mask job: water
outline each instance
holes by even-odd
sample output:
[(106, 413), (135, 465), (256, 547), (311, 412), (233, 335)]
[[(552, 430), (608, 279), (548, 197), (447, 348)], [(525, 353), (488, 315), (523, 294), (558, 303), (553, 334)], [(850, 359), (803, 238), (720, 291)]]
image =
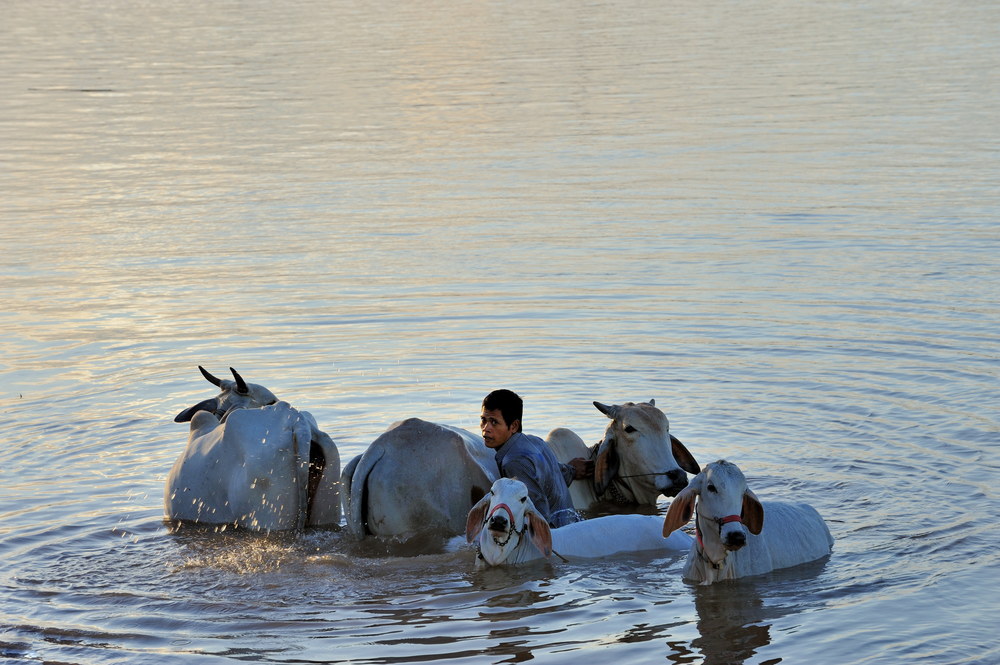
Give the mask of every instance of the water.
[[(0, 437), (0, 657), (17, 662), (111, 663), (332, 662), (578, 662), (581, 657), (681, 663), (999, 663), (996, 538), (1000, 332), (999, 125), (1000, 10), (992, 3), (513, 3), (121, 2), (5, 2), (0, 44), (0, 243)], [(350, 460), (394, 420), (414, 415), (475, 430), (481, 396), (502, 385), (525, 396), (528, 432), (568, 425), (594, 442), (605, 420), (590, 404), (655, 398), (699, 462), (725, 457), (740, 464), (760, 498), (807, 499), (826, 517), (838, 542), (828, 561), (703, 590), (679, 581), (681, 558), (649, 555), (476, 572), (469, 551), (408, 556), (385, 544), (354, 545), (338, 532), (280, 537), (168, 532), (162, 523), (162, 482), (187, 437), (172, 415), (213, 392), (195, 370), (200, 363), (221, 376), (229, 365), (315, 416)]]

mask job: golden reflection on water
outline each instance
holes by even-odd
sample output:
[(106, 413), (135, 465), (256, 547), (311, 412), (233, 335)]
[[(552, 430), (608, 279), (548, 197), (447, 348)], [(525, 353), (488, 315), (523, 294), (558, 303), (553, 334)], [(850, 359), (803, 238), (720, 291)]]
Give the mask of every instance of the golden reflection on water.
[[(992, 655), (960, 608), (927, 620), (940, 596), (979, 598), (976, 573), (995, 564), (978, 517), (991, 500), (968, 459), (988, 463), (996, 426), (987, 405), (995, 403), (996, 208), (997, 8), (988, 3), (895, 5), (640, 3), (415, 5), (334, 3), (144, 5), (123, 1), (98, 6), (26, 3), (5, 7), (0, 228), (0, 352), (3, 390), (3, 549), (14, 647), (52, 661), (165, 658), (175, 643), (199, 655), (233, 653), (289, 660), (372, 659), (372, 643), (386, 662), (460, 653), (492, 661), (571, 656), (596, 648), (634, 660), (736, 662), (814, 661), (818, 645), (844, 662), (877, 662), (887, 651), (872, 627), (893, 613), (894, 652), (906, 659), (938, 648), (975, 659)], [(699, 460), (728, 456), (745, 466), (761, 496), (806, 495), (829, 517), (839, 542), (823, 567), (717, 589), (696, 590), (677, 580), (680, 560), (606, 562), (590, 567), (472, 573), (468, 556), (354, 551), (329, 534), (282, 541), (169, 533), (162, 523), (161, 485), (188, 432), (169, 419), (209, 393), (196, 365), (237, 369), (314, 414), (348, 460), (397, 419), (416, 415), (475, 430), (479, 399), (493, 387), (510, 386), (526, 395), (531, 432), (569, 425), (593, 442), (605, 424), (590, 402), (656, 399)], [(912, 497), (951, 506), (952, 522), (928, 529)]]

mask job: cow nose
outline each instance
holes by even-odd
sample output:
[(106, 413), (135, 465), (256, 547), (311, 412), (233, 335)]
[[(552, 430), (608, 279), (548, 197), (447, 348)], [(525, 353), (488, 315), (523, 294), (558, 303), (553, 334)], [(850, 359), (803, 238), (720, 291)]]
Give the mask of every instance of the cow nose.
[(675, 469), (670, 471), (666, 475), (671, 481), (674, 487), (678, 489), (682, 489), (687, 486), (687, 474), (682, 469)]
[(675, 469), (665, 473), (666, 480), (665, 487), (660, 488), (660, 492), (666, 496), (674, 496), (688, 485), (687, 475), (682, 469)]
[(502, 532), (508, 530), (508, 522), (506, 518), (497, 514), (489, 520), (488, 530)]
[(726, 549), (736, 550), (741, 548), (746, 545), (746, 535), (741, 531), (734, 531), (726, 535), (725, 542)]

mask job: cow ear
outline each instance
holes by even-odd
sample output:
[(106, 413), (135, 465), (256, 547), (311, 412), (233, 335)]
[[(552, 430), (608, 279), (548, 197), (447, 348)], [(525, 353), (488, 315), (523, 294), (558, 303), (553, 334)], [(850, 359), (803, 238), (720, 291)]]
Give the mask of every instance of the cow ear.
[(545, 557), (549, 557), (552, 552), (552, 541), (551, 530), (547, 522), (532, 510), (526, 513), (531, 541)]
[(477, 485), (473, 485), (470, 489), (470, 502), (473, 506), (478, 503), (481, 499), (489, 493), (488, 491)]
[(665, 517), (662, 534), (665, 538), (675, 531), (689, 522), (693, 514), (694, 504), (700, 484), (700, 474), (689, 485), (672, 499)]
[(466, 534), (467, 542), (472, 543), (477, 539), (485, 523), (486, 514), (490, 501), (490, 495), (488, 494), (473, 506), (467, 516), (466, 529)]
[(744, 491), (743, 499), (743, 503), (741, 515), (741, 520), (750, 532), (755, 535), (760, 535), (764, 524), (764, 510), (762, 505), (752, 491), (748, 489)]
[(203, 401), (177, 414), (174, 419), (175, 422), (188, 422), (193, 418), (194, 414), (200, 411), (209, 411), (214, 413), (219, 409), (219, 404), (217, 398), (212, 398)]
[(618, 475), (620, 462), (614, 439), (610, 437), (601, 442), (596, 455), (594, 474), (594, 483), (596, 494), (599, 496), (605, 493), (613, 480)]
[(697, 474), (701, 471), (700, 467), (693, 456), (682, 443), (681, 441), (671, 434), (670, 437), (673, 456), (680, 468), (689, 473), (693, 474)]

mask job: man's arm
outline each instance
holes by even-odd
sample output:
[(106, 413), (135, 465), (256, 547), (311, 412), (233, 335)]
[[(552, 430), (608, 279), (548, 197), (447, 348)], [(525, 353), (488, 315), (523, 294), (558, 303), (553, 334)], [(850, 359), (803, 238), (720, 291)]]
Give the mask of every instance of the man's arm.
[(584, 458), (575, 458), (565, 464), (560, 463), (560, 469), (565, 480), (567, 486), (569, 486), (573, 480), (583, 479), (593, 477), (594, 473), (594, 463)]

